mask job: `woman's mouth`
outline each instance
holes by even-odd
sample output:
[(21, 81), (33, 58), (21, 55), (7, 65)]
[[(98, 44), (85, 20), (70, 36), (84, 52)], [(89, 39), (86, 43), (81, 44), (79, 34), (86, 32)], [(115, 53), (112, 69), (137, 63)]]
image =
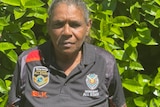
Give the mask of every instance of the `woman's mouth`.
[(70, 42), (65, 42), (61, 44), (65, 47), (69, 47), (68, 48), (74, 45), (74, 43)]

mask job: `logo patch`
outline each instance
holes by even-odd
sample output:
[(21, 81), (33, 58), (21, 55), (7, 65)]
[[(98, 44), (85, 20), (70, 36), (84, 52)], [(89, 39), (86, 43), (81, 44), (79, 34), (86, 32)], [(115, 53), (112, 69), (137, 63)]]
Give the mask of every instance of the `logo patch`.
[(33, 72), (32, 77), (34, 84), (39, 88), (41, 88), (48, 84), (49, 80), (49, 76), (50, 74), (48, 70), (49, 69), (43, 66), (37, 66), (33, 68)]
[(86, 85), (88, 86), (89, 90), (84, 90), (83, 96), (90, 97), (95, 97), (100, 95), (99, 92), (98, 88), (97, 90), (96, 88), (97, 88), (99, 84), (99, 80), (98, 75), (97, 75), (93, 73), (94, 74), (88, 74), (86, 78)]
[(47, 98), (47, 92), (41, 92), (33, 90), (31, 93), (32, 96), (35, 97), (43, 98)]
[(99, 83), (98, 75), (94, 74), (88, 74), (86, 79), (86, 83), (88, 87), (92, 90), (96, 89)]

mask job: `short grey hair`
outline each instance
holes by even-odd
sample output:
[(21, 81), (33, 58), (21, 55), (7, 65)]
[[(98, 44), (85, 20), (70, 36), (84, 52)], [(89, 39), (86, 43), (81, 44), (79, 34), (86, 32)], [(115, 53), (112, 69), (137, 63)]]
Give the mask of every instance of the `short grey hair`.
[(66, 3), (68, 5), (74, 5), (82, 9), (82, 10), (84, 14), (84, 17), (87, 24), (89, 20), (89, 11), (84, 1), (82, 0), (53, 0), (48, 10), (48, 15), (50, 19), (52, 17), (52, 13), (54, 9), (58, 4), (62, 3)]

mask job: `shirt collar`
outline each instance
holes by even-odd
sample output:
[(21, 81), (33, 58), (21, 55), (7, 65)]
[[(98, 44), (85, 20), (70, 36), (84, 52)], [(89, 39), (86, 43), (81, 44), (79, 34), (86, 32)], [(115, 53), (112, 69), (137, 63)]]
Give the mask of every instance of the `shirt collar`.
[(83, 48), (83, 52), (82, 63), (85, 65), (87, 65), (95, 62), (95, 55), (96, 57), (95, 52), (95, 47), (92, 45), (85, 42), (84, 41)]
[[(39, 49), (43, 58), (43, 62), (48, 65), (50, 65), (52, 63), (56, 64), (55, 63), (55, 58), (53, 50), (54, 49), (51, 41), (49, 41), (44, 44), (39, 46)], [(95, 51), (95, 47), (92, 45), (88, 43), (84, 42), (82, 46), (83, 52), (83, 54), (81, 64), (86, 65), (96, 62), (95, 61), (96, 56)]]

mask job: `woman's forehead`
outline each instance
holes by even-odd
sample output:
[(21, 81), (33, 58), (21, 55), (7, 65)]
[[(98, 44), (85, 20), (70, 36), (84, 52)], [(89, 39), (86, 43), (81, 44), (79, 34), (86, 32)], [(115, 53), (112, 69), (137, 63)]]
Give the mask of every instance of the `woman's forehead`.
[(77, 5), (68, 5), (64, 3), (62, 3), (60, 4), (54, 8), (54, 10), (52, 12), (52, 18), (68, 17), (73, 18), (71, 17), (76, 18), (82, 18), (83, 17), (84, 19), (84, 14), (83, 9), (80, 9), (82, 8), (75, 6)]

